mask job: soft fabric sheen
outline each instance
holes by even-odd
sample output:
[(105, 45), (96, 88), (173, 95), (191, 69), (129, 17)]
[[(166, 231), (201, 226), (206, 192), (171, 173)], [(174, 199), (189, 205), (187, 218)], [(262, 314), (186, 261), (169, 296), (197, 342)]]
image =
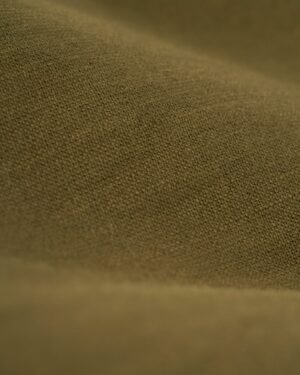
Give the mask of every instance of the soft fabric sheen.
[(300, 14), (300, 2), (292, 0), (0, 0), (0, 375), (83, 374), (124, 375), (207, 374), (300, 374)]

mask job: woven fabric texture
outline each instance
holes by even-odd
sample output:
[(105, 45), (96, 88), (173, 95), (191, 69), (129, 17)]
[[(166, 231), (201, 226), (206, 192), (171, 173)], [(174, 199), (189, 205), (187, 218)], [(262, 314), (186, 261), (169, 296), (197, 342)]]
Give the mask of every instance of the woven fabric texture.
[(0, 374), (106, 374), (300, 374), (300, 5), (299, 1), (239, 0), (0, 0)]

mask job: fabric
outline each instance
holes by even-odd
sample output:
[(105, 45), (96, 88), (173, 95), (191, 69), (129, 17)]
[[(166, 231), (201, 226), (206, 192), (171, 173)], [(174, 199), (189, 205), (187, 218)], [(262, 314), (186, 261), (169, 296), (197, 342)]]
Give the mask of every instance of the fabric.
[(231, 374), (300, 374), (300, 48), (300, 3), (296, 0), (0, 0), (0, 353), (0, 374)]

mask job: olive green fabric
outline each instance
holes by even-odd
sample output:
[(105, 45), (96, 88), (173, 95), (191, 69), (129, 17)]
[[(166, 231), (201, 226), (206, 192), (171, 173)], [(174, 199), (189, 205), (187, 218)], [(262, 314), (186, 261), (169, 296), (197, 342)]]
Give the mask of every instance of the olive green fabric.
[(298, 1), (244, 0), (1, 0), (0, 6), (0, 374), (300, 374), (300, 5)]

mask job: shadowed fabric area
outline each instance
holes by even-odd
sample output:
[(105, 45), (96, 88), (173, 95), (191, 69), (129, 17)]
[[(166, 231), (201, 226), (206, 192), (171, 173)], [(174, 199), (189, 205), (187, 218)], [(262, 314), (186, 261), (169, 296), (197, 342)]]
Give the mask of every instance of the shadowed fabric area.
[(300, 8), (300, 2), (294, 0), (0, 0), (0, 374), (56, 374), (140, 374), (300, 374)]

